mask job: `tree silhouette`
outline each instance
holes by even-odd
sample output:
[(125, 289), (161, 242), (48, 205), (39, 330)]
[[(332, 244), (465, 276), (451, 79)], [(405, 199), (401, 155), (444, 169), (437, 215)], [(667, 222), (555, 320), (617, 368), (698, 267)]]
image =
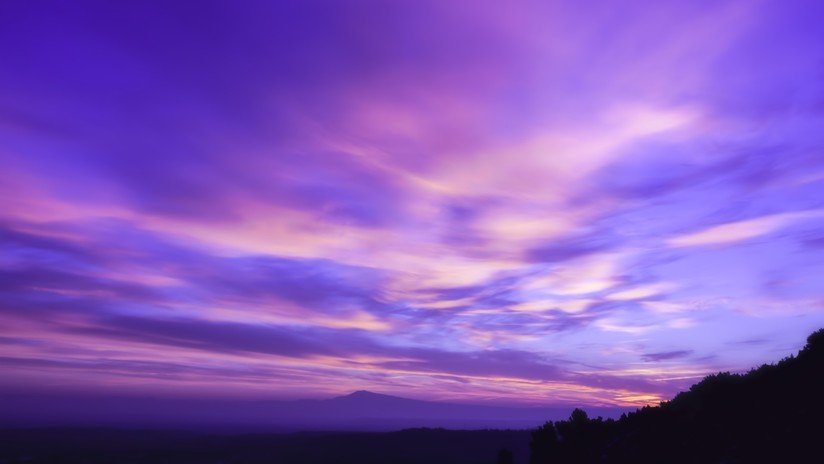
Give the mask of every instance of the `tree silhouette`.
[(558, 434), (552, 421), (548, 421), (532, 433), (532, 437), (530, 443), (530, 464), (543, 464), (553, 462), (558, 458)]
[(497, 464), (514, 464), (513, 456), (510, 450), (506, 448), (502, 448), (499, 452), (497, 458)]
[(530, 464), (598, 463), (677, 464), (722, 462), (733, 463), (824, 462), (824, 457), (818, 447), (824, 430), (824, 328), (810, 335), (804, 348), (795, 356), (790, 356), (773, 365), (763, 365), (744, 374), (725, 372), (710, 375), (669, 401), (654, 407), (646, 406), (622, 417), (618, 421), (589, 418), (584, 410), (575, 409), (566, 421), (549, 422), (532, 432)]

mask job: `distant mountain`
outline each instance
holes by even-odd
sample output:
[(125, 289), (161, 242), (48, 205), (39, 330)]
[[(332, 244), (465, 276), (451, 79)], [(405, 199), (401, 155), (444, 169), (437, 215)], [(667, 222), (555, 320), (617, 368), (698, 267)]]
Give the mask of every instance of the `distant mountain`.
[[(324, 400), (306, 400), (295, 402), (267, 402), (266, 406), (279, 418), (278, 422), (299, 427), (355, 430), (391, 430), (413, 427), (435, 427), (473, 429), (490, 428), (532, 428), (551, 418), (566, 417), (572, 409), (564, 407), (511, 407), (454, 403), (418, 400), (364, 391), (357, 391), (347, 395)], [(611, 408), (599, 408), (595, 411), (606, 417), (617, 417), (629, 409)]]
[(797, 355), (786, 358), (775, 364), (761, 366), (742, 375), (725, 372), (708, 376), (685, 392), (680, 393), (672, 400), (655, 407), (646, 407), (613, 421), (592, 420), (583, 410), (575, 410), (568, 420), (546, 423), (533, 433), (531, 464), (597, 463), (602, 464), (631, 463), (635, 464), (740, 463), (779, 463), (824, 462), (821, 440), (824, 435), (824, 328), (809, 336), (806, 345)]
[[(252, 401), (197, 399), (135, 398), (48, 395), (34, 396), (30, 394), (5, 395), (5, 400), (0, 402), (0, 426), (108, 426), (195, 429), (215, 431), (270, 431), (339, 430), (386, 431), (417, 427), (436, 427), (456, 429), (475, 429), (498, 428), (524, 429), (536, 427), (548, 419), (553, 420), (568, 417), (572, 407), (512, 407), (466, 404), (417, 400), (364, 391), (357, 391), (347, 395), (320, 400), (276, 401)], [(600, 408), (592, 411), (605, 417), (617, 417), (629, 409), (611, 408)]]

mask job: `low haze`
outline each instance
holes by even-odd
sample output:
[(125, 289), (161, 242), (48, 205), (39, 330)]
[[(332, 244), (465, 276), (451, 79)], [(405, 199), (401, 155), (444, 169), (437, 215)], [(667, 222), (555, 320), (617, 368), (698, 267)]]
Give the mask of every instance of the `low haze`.
[(824, 1), (543, 2), (310, 0), (221, 2), (3, 2), (0, 11), (0, 394), (23, 398), (137, 398), (236, 401), (327, 399), (362, 390), (421, 400), (508, 406), (631, 408), (666, 400), (711, 372), (740, 371), (793, 354), (824, 322)]

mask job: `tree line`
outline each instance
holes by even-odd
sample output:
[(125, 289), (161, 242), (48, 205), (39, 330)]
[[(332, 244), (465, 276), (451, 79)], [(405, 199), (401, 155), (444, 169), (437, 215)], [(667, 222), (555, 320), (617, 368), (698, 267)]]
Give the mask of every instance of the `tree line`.
[(617, 419), (590, 418), (582, 409), (575, 409), (567, 420), (547, 422), (533, 432), (530, 444), (530, 464), (598, 464), (629, 463), (637, 464), (782, 463), (809, 463), (824, 462), (824, 454), (821, 450), (824, 426), (824, 328), (810, 335), (804, 348), (795, 356), (790, 356), (774, 364), (766, 364), (742, 374), (723, 372), (707, 376), (688, 390), (657, 406), (647, 406)]

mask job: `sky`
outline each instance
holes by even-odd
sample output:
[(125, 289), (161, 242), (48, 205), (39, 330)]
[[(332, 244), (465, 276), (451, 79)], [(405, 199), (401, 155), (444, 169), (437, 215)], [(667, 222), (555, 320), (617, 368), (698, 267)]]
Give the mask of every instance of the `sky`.
[(711, 372), (741, 371), (794, 354), (824, 321), (824, 7), (821, 1), (368, 1), (247, 1), (1, 2), (0, 22), (0, 391), (250, 399), (326, 398), (361, 389), (420, 399), (509, 404), (640, 406), (670, 398)]

